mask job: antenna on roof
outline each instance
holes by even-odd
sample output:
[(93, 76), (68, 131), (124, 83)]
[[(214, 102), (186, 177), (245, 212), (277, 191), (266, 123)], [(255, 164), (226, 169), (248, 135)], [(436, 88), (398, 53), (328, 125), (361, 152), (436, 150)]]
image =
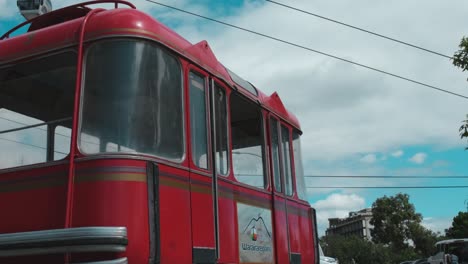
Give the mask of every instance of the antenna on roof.
[(21, 13), (26, 20), (29, 20), (33, 18), (44, 14), (52, 11), (52, 7), (51, 0), (17, 0), (17, 5), (20, 10)]

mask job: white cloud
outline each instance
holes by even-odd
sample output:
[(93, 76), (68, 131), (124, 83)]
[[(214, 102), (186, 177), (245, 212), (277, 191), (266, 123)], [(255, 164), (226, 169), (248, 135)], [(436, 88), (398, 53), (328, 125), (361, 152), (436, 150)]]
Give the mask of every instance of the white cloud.
[(422, 222), (422, 225), (427, 228), (437, 233), (438, 232), (443, 235), (445, 234), (445, 229), (448, 229), (452, 224), (453, 219), (451, 218), (447, 218), (429, 217), (425, 217)]
[(365, 204), (364, 198), (358, 195), (354, 194), (343, 194), (336, 193), (329, 195), (326, 199), (315, 202), (312, 206), (316, 209), (317, 215), (317, 222), (319, 235), (321, 236), (325, 234), (325, 231), (328, 226), (328, 218), (334, 218), (338, 217), (340, 218), (348, 216), (349, 212), (359, 210), (364, 208)]
[(368, 154), (366, 155), (360, 159), (361, 162), (366, 163), (375, 163), (377, 159), (375, 154)]
[[(303, 129), (304, 158), (308, 160), (323, 161), (350, 157), (359, 153), (391, 152), (397, 146), (422, 145), (426, 144), (451, 148), (464, 146), (455, 133), (466, 111), (464, 100), (393, 78), (243, 32), (203, 21), (198, 24), (183, 25), (176, 30), (193, 42), (207, 39), (219, 60), (240, 75), (253, 83), (267, 94), (277, 91), (286, 105), (297, 114)], [(262, 5), (246, 5), (245, 9), (230, 17), (218, 18), (234, 24), (377, 67), (458, 92), (466, 94), (466, 76), (444, 59), (348, 29), (270, 4), (266, 3)], [(413, 13), (401, 7), (407, 5), (407, 1), (399, 0), (383, 5), (370, 0), (359, 2), (345, 0), (340, 4), (344, 7), (337, 10), (333, 1), (296, 1), (294, 5), (303, 9), (309, 10), (357, 25), (367, 26), (382, 33), (423, 45), (450, 55), (457, 49), (458, 43), (467, 30), (458, 22), (467, 15), (462, 11), (468, 9), (468, 2), (461, 3), (459, 8), (434, 19), (430, 14), (435, 10), (451, 10), (450, 4), (438, 1), (417, 1), (410, 4), (417, 11)], [(355, 16), (353, 10), (359, 10), (361, 15)]]
[(425, 161), (427, 157), (427, 154), (422, 152), (419, 153), (417, 153), (408, 160), (416, 164), (423, 164)]
[(392, 156), (396, 158), (398, 158), (404, 155), (404, 151), (400, 150), (397, 151), (393, 152), (392, 151), (391, 156)]

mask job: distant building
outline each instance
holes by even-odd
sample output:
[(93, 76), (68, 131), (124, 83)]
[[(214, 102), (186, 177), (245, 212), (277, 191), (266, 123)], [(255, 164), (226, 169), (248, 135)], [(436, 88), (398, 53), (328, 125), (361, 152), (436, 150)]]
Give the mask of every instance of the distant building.
[(356, 212), (350, 212), (349, 217), (343, 218), (329, 218), (329, 227), (326, 231), (326, 235), (338, 235), (349, 236), (354, 235), (371, 240), (371, 234), (370, 230), (373, 226), (369, 223), (372, 218), (372, 213), (371, 208), (367, 208)]

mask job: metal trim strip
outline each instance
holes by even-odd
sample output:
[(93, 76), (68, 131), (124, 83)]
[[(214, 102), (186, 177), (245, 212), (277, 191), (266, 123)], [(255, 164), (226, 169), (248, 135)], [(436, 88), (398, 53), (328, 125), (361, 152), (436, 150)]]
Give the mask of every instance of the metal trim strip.
[(127, 232), (126, 227), (80, 227), (78, 228), (57, 229), (36, 231), (13, 233), (0, 234), (0, 256), (4, 257), (9, 256), (19, 256), (45, 254), (50, 254), (76, 252), (95, 252), (99, 251), (110, 252), (124, 252), (128, 243)]
[(73, 263), (76, 264), (128, 264), (128, 262), (127, 258), (121, 258), (119, 259), (103, 261), (91, 262), (87, 262)]

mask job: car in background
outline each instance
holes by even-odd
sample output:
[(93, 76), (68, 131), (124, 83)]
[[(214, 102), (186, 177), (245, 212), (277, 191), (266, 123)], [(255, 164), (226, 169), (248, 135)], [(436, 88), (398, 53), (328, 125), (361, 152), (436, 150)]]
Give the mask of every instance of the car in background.
[(429, 264), (428, 260), (427, 259), (427, 258), (423, 259), (419, 259), (412, 262), (412, 264)]
[(430, 263), (426, 260), (428, 259), (417, 259), (419, 260), (406, 261), (399, 263), (402, 264), (428, 264)]
[(337, 260), (334, 258), (329, 257), (325, 256), (322, 249), (320, 245), (319, 246), (320, 262), (320, 264), (338, 264), (338, 260)]

